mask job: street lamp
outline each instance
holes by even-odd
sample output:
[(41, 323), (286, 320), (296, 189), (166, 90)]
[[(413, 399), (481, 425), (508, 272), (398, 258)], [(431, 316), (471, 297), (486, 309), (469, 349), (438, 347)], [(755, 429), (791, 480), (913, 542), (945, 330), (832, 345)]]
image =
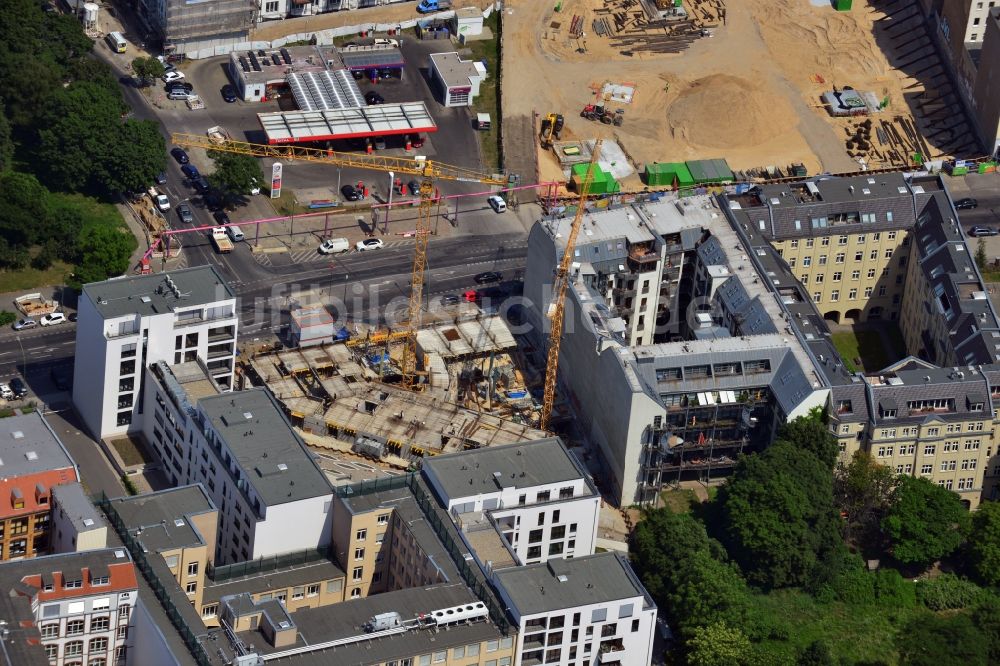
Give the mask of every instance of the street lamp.
[(385, 227), (385, 233), (388, 233), (389, 217), (391, 211), (392, 199), (394, 188), (394, 174), (393, 170), (388, 172), (389, 180), (389, 187), (388, 204), (387, 208), (384, 229)]

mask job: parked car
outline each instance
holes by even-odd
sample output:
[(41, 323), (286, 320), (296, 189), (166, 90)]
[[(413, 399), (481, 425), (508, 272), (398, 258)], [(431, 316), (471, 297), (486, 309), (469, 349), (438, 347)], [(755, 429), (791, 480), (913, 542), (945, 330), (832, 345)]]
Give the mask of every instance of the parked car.
[(192, 224), (194, 221), (193, 213), (190, 207), (187, 203), (182, 203), (177, 208), (178, 215), (182, 223), (187, 224)]
[(356, 245), (356, 251), (364, 251), (380, 249), (385, 245), (381, 238), (370, 238), (358, 242)]
[(174, 81), (178, 81), (185, 78), (185, 75), (179, 71), (174, 70), (165, 72), (162, 78), (164, 82), (169, 83)]
[(167, 180), (167, 173), (164, 171), (162, 171), (157, 174), (156, 179), (156, 183), (161, 185), (166, 184)]
[(210, 187), (209, 183), (205, 177), (200, 175), (192, 180), (192, 184), (196, 190), (198, 192), (203, 194), (209, 191)]
[(10, 401), (15, 399), (15, 396), (9, 385), (6, 383), (0, 383), (0, 398)]
[(487, 199), (488, 203), (493, 210), (497, 213), (504, 213), (507, 208), (506, 203), (503, 198), (498, 195), (492, 195)]
[(420, 184), (416, 180), (412, 180), (407, 183), (407, 187), (409, 194), (415, 196), (419, 194), (420, 188)]
[(190, 92), (193, 92), (193, 84), (186, 81), (175, 81), (170, 83), (166, 84), (165, 88), (168, 93), (175, 90), (182, 90)]
[(158, 209), (162, 212), (164, 212), (170, 209), (170, 202), (168, 197), (164, 194), (157, 194), (155, 197), (155, 202)]
[(974, 237), (993, 236), (998, 234), (998, 230), (995, 228), (983, 226), (975, 226), (970, 229), (969, 234)]
[(168, 92), (167, 97), (169, 100), (178, 101), (187, 101), (198, 97), (192, 91), (181, 89), (175, 89)]
[(61, 324), (67, 321), (65, 314), (61, 312), (52, 312), (41, 317), (40, 323), (43, 327)]
[(341, 193), (346, 201), (357, 201), (363, 199), (363, 193), (359, 189), (352, 185), (348, 184), (341, 187)]
[(231, 220), (227, 213), (223, 210), (217, 210), (213, 212), (213, 217), (219, 225), (223, 225), (230, 224)]
[(260, 195), (261, 189), (256, 179), (255, 178), (251, 180), (250, 194), (253, 196)]
[[(235, 243), (245, 241), (245, 236), (239, 226), (235, 225), (231, 225), (226, 227), (226, 232), (231, 240)], [(228, 216), (226, 216), (226, 217), (228, 221)]]
[(237, 92), (234, 86), (230, 84), (225, 84), (221, 90), (221, 94), (224, 100), (228, 103), (232, 103), (237, 101)]
[(500, 282), (502, 279), (502, 273), (495, 271), (489, 271), (481, 273), (474, 276), (474, 281), (479, 285)]
[(323, 241), (317, 250), (321, 254), (343, 253), (350, 251), (350, 242), (345, 238), (331, 238)]
[(442, 305), (446, 306), (455, 305), (459, 303), (460, 299), (458, 295), (454, 294), (446, 294), (441, 297), (440, 301)]
[(375, 91), (370, 91), (365, 94), (365, 100), (368, 105), (376, 105), (383, 104), (385, 101), (384, 97)]
[(18, 399), (25, 397), (28, 393), (27, 387), (21, 379), (15, 376), (10, 382), (10, 389)]
[(978, 202), (975, 198), (968, 197), (959, 199), (954, 202), (955, 208), (959, 210), (969, 210), (974, 209), (978, 207)]
[(375, 38), (372, 43), (377, 46), (387, 46), (395, 48), (399, 48), (399, 43), (396, 39), (388, 38)]
[(176, 147), (171, 149), (170, 153), (179, 164), (184, 165), (189, 164), (189, 158), (187, 154), (181, 147)]
[(184, 164), (181, 168), (182, 173), (188, 178), (192, 180), (199, 178), (201, 174), (200, 173), (197, 167), (191, 164)]
[(73, 312), (68, 315), (69, 322), (76, 322), (78, 317), (78, 313), (77, 312)]

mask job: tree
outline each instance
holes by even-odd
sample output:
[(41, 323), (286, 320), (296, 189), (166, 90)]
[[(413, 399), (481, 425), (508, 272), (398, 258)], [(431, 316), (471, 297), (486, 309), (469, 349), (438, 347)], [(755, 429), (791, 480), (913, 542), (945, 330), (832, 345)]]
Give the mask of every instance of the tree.
[(631, 559), (646, 588), (654, 598), (661, 600), (676, 586), (678, 565), (692, 556), (695, 552), (709, 549), (709, 538), (703, 525), (688, 514), (676, 514), (666, 509), (648, 510), (634, 528), (630, 549)]
[(977, 628), (968, 615), (963, 614), (946, 616), (941, 616), (930, 614), (922, 614), (913, 618), (898, 635), (897, 646), (900, 657), (900, 663), (909, 666), (940, 666), (944, 664), (961, 664), (965, 666), (986, 666), (989, 644), (983, 633)]
[(837, 459), (839, 450), (837, 440), (829, 430), (823, 410), (817, 408), (807, 416), (798, 418), (785, 424), (779, 433), (778, 438), (791, 442), (802, 449), (809, 451), (832, 470)]
[(145, 86), (155, 81), (164, 75), (165, 71), (164, 64), (154, 57), (140, 57), (133, 58), (131, 65), (133, 73), (138, 80), (140, 86)]
[(892, 556), (899, 562), (924, 568), (955, 551), (961, 543), (969, 518), (969, 513), (956, 494), (921, 477), (901, 476), (894, 501), (882, 523), (883, 529), (890, 540)]
[(827, 644), (821, 640), (817, 640), (810, 644), (800, 652), (796, 661), (796, 666), (834, 666), (834, 661), (829, 648)]
[(994, 594), (985, 595), (982, 600), (972, 612), (972, 620), (984, 635), (988, 646), (988, 663), (995, 664), (1000, 663), (1000, 597)]
[(39, 241), (39, 231), (48, 224), (49, 216), (46, 204), (49, 194), (33, 175), (16, 172), (7, 172), (0, 175), (0, 236), (13, 248), (25, 248)]
[(2, 100), (0, 100), (0, 174), (10, 169), (13, 157), (14, 149), (11, 133), (11, 126), (6, 116), (6, 112)]
[(731, 565), (715, 559), (706, 551), (698, 551), (678, 568), (676, 587), (665, 596), (669, 615), (682, 634), (689, 634), (695, 627), (704, 626), (716, 621), (724, 621), (733, 626), (743, 626), (746, 622), (750, 597), (748, 588), (737, 570)]
[(107, 164), (107, 178), (102, 184), (106, 191), (115, 192), (141, 191), (154, 181), (156, 174), (165, 169), (166, 163), (166, 143), (155, 121), (129, 119), (124, 122), (120, 131), (120, 138), (115, 152), (116, 157)]
[(1000, 585), (1000, 503), (989, 501), (983, 501), (972, 518), (969, 539), (969, 548), (973, 568), (979, 579), (989, 585), (995, 586)]
[(723, 622), (717, 622), (707, 626), (696, 628), (691, 638), (686, 642), (687, 662), (693, 666), (739, 666), (751, 661), (753, 653), (751, 643), (747, 636), (738, 629), (729, 626)]
[(263, 177), (259, 162), (255, 157), (217, 151), (209, 151), (208, 156), (214, 161), (215, 170), (208, 178), (212, 186), (218, 190), (227, 204), (240, 202), (248, 195), (253, 185), (263, 182)]
[(825, 576), (842, 549), (838, 519), (833, 506), (832, 478), (825, 462), (791, 442), (779, 440), (761, 454), (741, 457), (733, 474), (720, 491), (717, 500), (722, 506), (724, 542), (730, 554), (739, 565), (750, 583), (765, 588), (812, 585)]
[(985, 240), (983, 238), (979, 238), (975, 255), (975, 261), (980, 271), (985, 271), (987, 266), (987, 256)]
[(102, 281), (110, 277), (123, 274), (127, 271), (131, 254), (137, 245), (135, 238), (124, 229), (100, 224), (91, 224), (80, 233), (79, 243), (81, 258), (74, 277), (76, 283), (81, 284), (97, 281)]
[(853, 455), (849, 465), (838, 464), (834, 477), (834, 495), (837, 506), (845, 516), (846, 529), (845, 536), (849, 542), (854, 541), (865, 547), (872, 548), (881, 548), (880, 525), (892, 502), (898, 482), (897, 476), (889, 467), (879, 464), (866, 452), (859, 450)]

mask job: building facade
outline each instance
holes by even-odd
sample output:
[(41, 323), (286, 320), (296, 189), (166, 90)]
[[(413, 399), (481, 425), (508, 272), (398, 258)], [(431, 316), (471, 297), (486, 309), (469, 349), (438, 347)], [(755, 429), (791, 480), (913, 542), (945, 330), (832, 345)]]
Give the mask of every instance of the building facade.
[(77, 467), (60, 441), (39, 412), (9, 417), (0, 421), (0, 512), (0, 560), (15, 560), (48, 554), (52, 545), (53, 490), (61, 485), (77, 483), (79, 479)]
[(73, 401), (87, 429), (96, 438), (112, 437), (142, 430), (144, 370), (149, 364), (159, 361), (170, 363), (199, 361), (222, 390), (232, 389), (237, 329), (235, 294), (213, 267), (205, 266), (166, 273), (126, 277), (85, 285), (79, 298), (73, 395)]

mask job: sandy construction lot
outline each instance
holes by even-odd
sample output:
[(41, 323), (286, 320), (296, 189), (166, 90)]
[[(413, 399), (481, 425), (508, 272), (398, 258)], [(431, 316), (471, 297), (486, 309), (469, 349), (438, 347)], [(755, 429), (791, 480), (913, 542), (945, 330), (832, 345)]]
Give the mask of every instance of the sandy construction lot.
[[(811, 174), (821, 171), (843, 172), (858, 170), (858, 163), (846, 153), (844, 142), (847, 120), (833, 119), (821, 106), (820, 95), (835, 86), (874, 92), (880, 99), (888, 96), (893, 115), (908, 114), (901, 90), (906, 79), (892, 68), (874, 38), (874, 21), (883, 15), (863, 0), (856, 0), (852, 11), (843, 13), (802, 0), (730, 1), (725, 24), (712, 27), (712, 36), (697, 39), (681, 53), (654, 53), (632, 48), (627, 56), (611, 39), (592, 33), (592, 20), (609, 14), (598, 12), (605, 0), (567, 0), (556, 14), (552, 4), (535, 0), (507, 0), (504, 21), (503, 111), (505, 119), (556, 112), (566, 116), (567, 132), (575, 138), (616, 135), (625, 152), (637, 163), (723, 157), (736, 169), (804, 162)], [(608, 81), (633, 83), (637, 90), (632, 103), (626, 105), (623, 127), (602, 126), (579, 117), (580, 108), (595, 100), (595, 90)], [(560, 173), (553, 154), (539, 153), (539, 168), (543, 178)], [(583, 36), (570, 37), (569, 28), (573, 15), (582, 16)]]

